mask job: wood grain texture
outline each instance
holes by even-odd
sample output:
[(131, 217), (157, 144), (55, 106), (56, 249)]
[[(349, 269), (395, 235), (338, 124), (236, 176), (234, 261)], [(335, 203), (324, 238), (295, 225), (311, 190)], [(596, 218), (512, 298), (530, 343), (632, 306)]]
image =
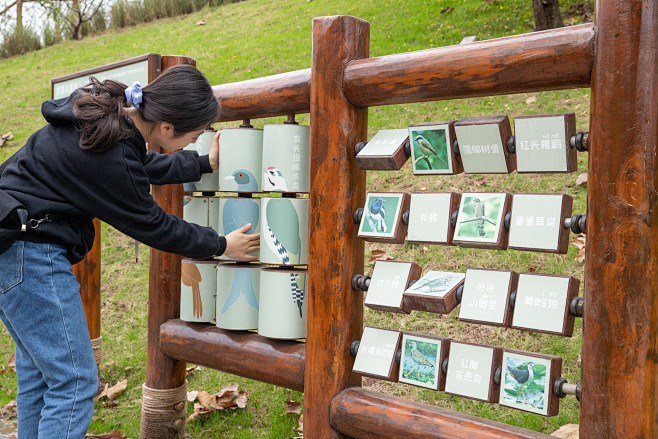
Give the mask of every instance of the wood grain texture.
[(252, 332), (242, 331), (231, 331), (220, 329), (213, 325), (186, 322), (176, 319), (164, 323), (160, 328), (160, 349), (162, 353), (174, 359), (185, 361), (233, 374), (302, 392), (304, 387), (305, 344), (298, 341), (279, 340), (269, 339)]
[(357, 273), (364, 273), (364, 242), (356, 238), (358, 228), (351, 219), (354, 210), (365, 205), (365, 174), (356, 163), (353, 147), (358, 141), (367, 141), (367, 110), (354, 107), (343, 96), (343, 74), (345, 65), (351, 60), (368, 57), (370, 34), (368, 22), (349, 16), (318, 17), (313, 20), (312, 88), (310, 120), (311, 124), (311, 182), (309, 228), (308, 297), (308, 309), (304, 414), (305, 435), (311, 439), (343, 437), (331, 428), (328, 418), (330, 400), (346, 387), (360, 384), (360, 377), (352, 374), (353, 360), (349, 353), (350, 343), (361, 335), (363, 326), (363, 296), (351, 290), (351, 277)]
[(221, 108), (219, 122), (296, 114), (309, 112), (310, 106), (311, 68), (266, 77), (253, 79), (244, 81), (213, 86), (213, 91), (220, 104)]
[(590, 83), (594, 30), (592, 23), (575, 26), (484, 41), (365, 59), (351, 62), (345, 70), (345, 94), (350, 102), (359, 107), (386, 105), (549, 90), (588, 87)]
[(402, 398), (386, 394), (382, 394), (363, 389), (354, 388), (343, 391), (332, 400), (330, 415), (331, 425), (337, 430), (356, 439), (390, 439), (409, 438), (442, 439), (551, 439), (552, 436), (521, 428), (433, 406), (412, 402)]
[(101, 337), (101, 298), (100, 294), (101, 276), (101, 223), (99, 219), (94, 219), (95, 238), (92, 248), (83, 260), (73, 266), (73, 271), (80, 285), (80, 293), (90, 335), (90, 339), (95, 339)]
[[(148, 338), (146, 372), (145, 385), (154, 389), (170, 389), (182, 386), (185, 382), (186, 362), (174, 360), (161, 353), (159, 349), (160, 325), (170, 319), (178, 318), (180, 310), (180, 287), (181, 283), (180, 256), (154, 249), (150, 250), (149, 285), (148, 328)], [(167, 212), (183, 218), (183, 195), (182, 184), (172, 185), (152, 186), (152, 197)], [(161, 60), (163, 73), (167, 68), (180, 64), (186, 64), (195, 65), (195, 60), (187, 57), (177, 56), (162, 56)], [(152, 144), (148, 148), (157, 152), (164, 152), (159, 146)]]
[(586, 256), (582, 364), (582, 395), (580, 426), (580, 439), (618, 438), (633, 439), (658, 437), (658, 275), (658, 226), (656, 215), (658, 184), (657, 171), (658, 117), (658, 5), (653, 0), (597, 1), (596, 56), (592, 75)]

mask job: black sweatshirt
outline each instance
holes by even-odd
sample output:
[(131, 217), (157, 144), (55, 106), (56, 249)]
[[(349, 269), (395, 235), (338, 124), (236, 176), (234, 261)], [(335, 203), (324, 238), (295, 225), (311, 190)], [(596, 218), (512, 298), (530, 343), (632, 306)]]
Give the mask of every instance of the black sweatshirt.
[(48, 124), (30, 136), (25, 146), (12, 157), (0, 176), (0, 188), (23, 204), (29, 213), (29, 219), (40, 219), (49, 214), (56, 218), (50, 222), (45, 222), (21, 235), (21, 240), (61, 244), (67, 248), (67, 258), (73, 263), (79, 262), (92, 247), (94, 239), (93, 218), (98, 218), (129, 236), (154, 248), (196, 259), (202, 259), (222, 254), (226, 248), (226, 239), (210, 228), (188, 223), (173, 215), (167, 214), (150, 196), (150, 184), (158, 185), (198, 181), (203, 173), (212, 172), (208, 156), (200, 156), (194, 151), (180, 151), (172, 155), (147, 151), (144, 138), (136, 131), (135, 135), (119, 142), (104, 152), (87, 151), (79, 147), (80, 134), (75, 125), (72, 100), (78, 91), (69, 97), (43, 102), (41, 110)]

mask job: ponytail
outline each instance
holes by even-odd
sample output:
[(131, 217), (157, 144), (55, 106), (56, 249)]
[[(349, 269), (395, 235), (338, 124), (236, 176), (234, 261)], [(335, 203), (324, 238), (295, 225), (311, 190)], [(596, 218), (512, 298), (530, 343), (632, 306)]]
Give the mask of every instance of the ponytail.
[[(207, 128), (219, 119), (219, 104), (207, 79), (195, 67), (188, 65), (179, 65), (169, 69), (149, 84), (142, 88), (142, 102), (137, 110), (145, 121), (153, 123), (167, 122), (173, 124), (175, 136), (181, 136), (187, 133)], [(129, 107), (124, 92), (127, 85), (111, 80), (99, 81), (92, 76), (88, 85), (92, 87), (85, 93), (79, 93), (74, 103), (74, 111), (81, 132), (80, 143), (81, 148), (100, 152), (108, 149), (118, 142), (134, 135), (137, 131), (124, 110)]]

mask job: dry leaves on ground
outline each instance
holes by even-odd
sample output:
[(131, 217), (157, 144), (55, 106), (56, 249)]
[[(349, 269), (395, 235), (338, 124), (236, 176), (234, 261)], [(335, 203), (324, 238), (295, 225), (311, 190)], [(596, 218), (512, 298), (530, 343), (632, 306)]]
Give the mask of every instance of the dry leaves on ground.
[(378, 260), (393, 260), (394, 258), (386, 253), (384, 250), (377, 249), (373, 249), (369, 258), (369, 262), (372, 263)]
[(575, 186), (578, 187), (587, 184), (588, 178), (588, 173), (581, 173), (577, 178), (575, 182)]
[(104, 389), (96, 398), (96, 402), (105, 397), (110, 401), (114, 401), (115, 398), (126, 390), (127, 386), (127, 379), (122, 381), (118, 382), (113, 386), (109, 388), (109, 383), (105, 385)]
[(227, 409), (235, 410), (239, 408), (243, 410), (246, 406), (248, 392), (244, 391), (238, 391), (238, 384), (230, 384), (219, 392), (211, 395), (206, 391), (192, 391), (188, 392), (187, 398), (189, 402), (199, 401), (194, 404), (193, 414), (188, 417), (187, 422), (190, 422), (200, 417), (208, 415), (215, 411)]
[(537, 102), (537, 100), (536, 96), (529, 96), (525, 101), (526, 104), (528, 105), (533, 104)]
[(576, 424), (566, 424), (561, 427), (556, 431), (552, 433), (552, 436), (559, 438), (566, 439), (579, 439), (579, 426)]
[(206, 23), (206, 21), (204, 20), (200, 20), (195, 23), (198, 25), (205, 25)]
[(125, 433), (112, 431), (112, 432), (97, 435), (95, 434), (87, 434), (84, 439), (128, 439), (126, 435), (124, 434)]
[(0, 417), (6, 419), (12, 418), (17, 416), (17, 406), (16, 401), (12, 401), (7, 404), (7, 405), (0, 409)]
[(14, 137), (12, 133), (10, 132), (9, 132), (5, 134), (1, 134), (0, 132), (0, 147), (4, 145), (5, 142), (9, 140), (13, 140)]
[(578, 234), (575, 238), (569, 241), (569, 244), (574, 246), (579, 249), (579, 252), (575, 259), (576, 261), (580, 263), (584, 262), (585, 258), (586, 237), (585, 234)]

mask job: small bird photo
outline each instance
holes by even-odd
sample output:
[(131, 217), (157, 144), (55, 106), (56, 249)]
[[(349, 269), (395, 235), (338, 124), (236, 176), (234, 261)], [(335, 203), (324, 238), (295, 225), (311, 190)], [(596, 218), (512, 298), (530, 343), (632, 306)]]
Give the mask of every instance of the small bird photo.
[(548, 402), (550, 387), (546, 385), (546, 378), (550, 371), (550, 361), (539, 358), (504, 352), (502, 368), (504, 375), (504, 379), (501, 386), (499, 403), (506, 406), (547, 416), (548, 410)]
[(449, 149), (450, 142), (447, 125), (440, 125), (432, 126), (428, 125), (420, 126), (409, 126), (409, 133), (411, 146), (413, 174), (452, 174), (453, 170), (452, 155)]
[(399, 382), (405, 383), (436, 390), (438, 387), (439, 368), (437, 366), (440, 361), (441, 341), (433, 339), (408, 335), (404, 333), (402, 343), (402, 352), (399, 376)]
[(364, 212), (359, 229), (359, 235), (365, 236), (386, 237), (394, 237), (397, 226), (397, 221), (401, 207), (404, 194), (368, 193), (366, 200), (366, 204), (364, 208)]
[(433, 271), (429, 271), (409, 288), (406, 291), (406, 293), (421, 294), (438, 297), (442, 297), (457, 285), (463, 281), (465, 277), (465, 273), (460, 273)]
[(454, 236), (456, 240), (460, 240), (486, 242), (496, 242), (499, 234), (505, 198), (505, 193), (464, 193), (460, 205)]

